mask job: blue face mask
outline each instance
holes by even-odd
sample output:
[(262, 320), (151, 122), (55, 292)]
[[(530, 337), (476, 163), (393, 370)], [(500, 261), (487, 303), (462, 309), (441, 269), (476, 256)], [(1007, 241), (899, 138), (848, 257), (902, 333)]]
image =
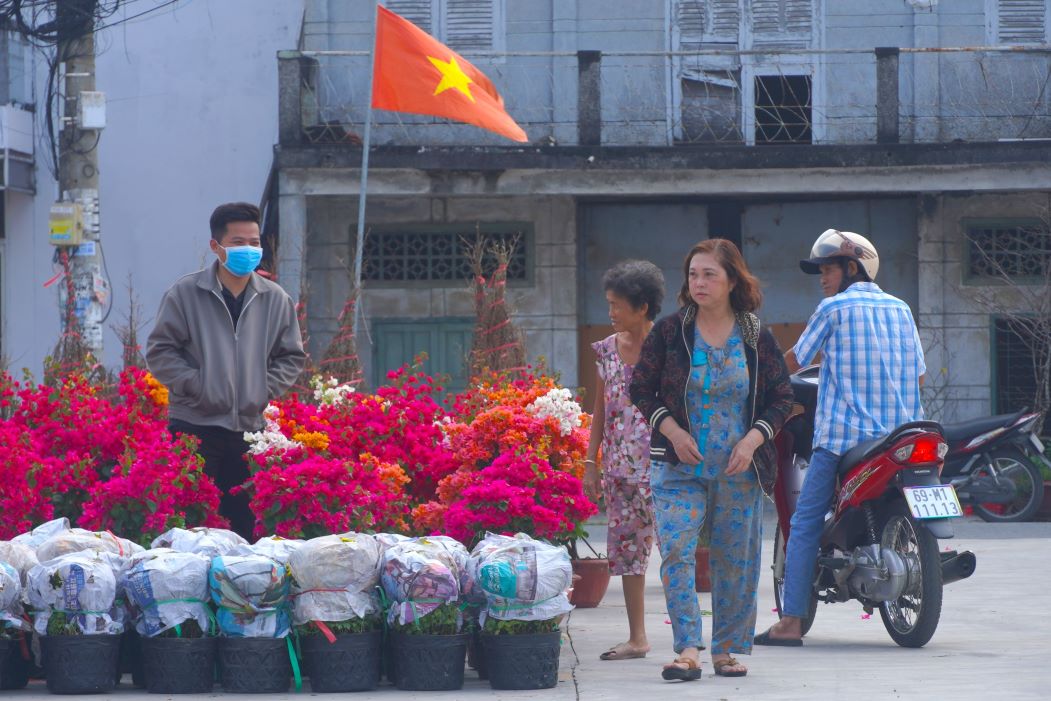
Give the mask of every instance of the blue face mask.
[(241, 278), (250, 274), (261, 264), (263, 252), (260, 247), (246, 245), (242, 246), (225, 247), (226, 260), (222, 265), (232, 274)]

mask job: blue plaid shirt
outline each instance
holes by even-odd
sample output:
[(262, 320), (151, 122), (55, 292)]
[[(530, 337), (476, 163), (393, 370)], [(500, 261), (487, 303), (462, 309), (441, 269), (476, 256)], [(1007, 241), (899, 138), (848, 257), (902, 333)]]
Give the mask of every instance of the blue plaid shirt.
[(818, 351), (825, 353), (820, 372), (813, 446), (841, 455), (859, 443), (884, 437), (901, 424), (923, 419), (918, 380), (925, 372), (923, 350), (911, 311), (906, 303), (884, 292), (875, 283), (854, 283), (847, 290), (821, 302), (795, 346), (795, 355), (801, 366), (810, 363)]

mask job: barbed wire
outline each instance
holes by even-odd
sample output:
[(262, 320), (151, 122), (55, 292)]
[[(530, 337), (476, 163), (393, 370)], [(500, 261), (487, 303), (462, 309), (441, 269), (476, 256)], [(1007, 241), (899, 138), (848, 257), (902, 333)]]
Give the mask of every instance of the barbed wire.
[[(603, 143), (622, 145), (670, 145), (680, 143), (871, 143), (877, 139), (876, 57), (871, 49), (794, 50), (783, 51), (609, 52), (602, 55), (600, 78)], [(901, 49), (899, 60), (899, 133), (902, 142), (987, 141), (1005, 139), (1051, 138), (1051, 50), (1047, 47), (946, 47), (935, 49)], [(578, 69), (576, 52), (479, 52), (465, 55), (497, 85), (511, 114), (536, 143), (576, 143)], [(303, 51), (315, 63), (305, 72), (303, 96), (304, 127), (309, 141), (323, 143), (357, 140), (366, 114), (368, 51)], [(373, 113), (374, 143), (505, 145), (500, 137), (440, 119), (387, 112)]]

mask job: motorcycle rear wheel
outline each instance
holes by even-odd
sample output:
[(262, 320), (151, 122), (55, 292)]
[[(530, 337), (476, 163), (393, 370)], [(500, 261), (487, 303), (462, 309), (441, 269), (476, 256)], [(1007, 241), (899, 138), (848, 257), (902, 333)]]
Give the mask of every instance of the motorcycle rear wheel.
[(922, 647), (932, 638), (940, 618), (943, 589), (940, 558), (936, 539), (929, 531), (916, 522), (904, 501), (895, 501), (890, 505), (882, 530), (881, 547), (892, 549), (902, 557), (906, 564), (908, 575), (905, 588), (897, 599), (880, 604), (880, 615), (889, 634), (899, 646), (914, 648)]
[[(974, 503), (974, 512), (987, 522), (1019, 522), (1031, 520), (1040, 507), (1043, 498), (1044, 484), (1038, 467), (1019, 449), (1010, 444), (996, 449), (991, 456), (1001, 479), (1009, 479), (1015, 487), (1017, 496), (1013, 501), (1007, 504), (984, 504)], [(988, 473), (987, 468), (983, 467), (975, 471), (975, 477)]]
[[(776, 607), (779, 619), (783, 617), (782, 609), (784, 578), (777, 575), (778, 571), (784, 572), (785, 555), (784, 538), (778, 525), (776, 532), (774, 546), (773, 582)], [(801, 620), (801, 636), (805, 636), (812, 626), (815, 618), (818, 600), (815, 592), (812, 590), (808, 608), (807, 616)]]

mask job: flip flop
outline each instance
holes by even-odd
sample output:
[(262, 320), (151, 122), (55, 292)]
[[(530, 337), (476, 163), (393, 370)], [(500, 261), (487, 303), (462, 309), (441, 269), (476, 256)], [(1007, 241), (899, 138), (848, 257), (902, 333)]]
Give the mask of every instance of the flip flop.
[[(662, 671), (662, 679), (670, 681), (678, 680), (681, 681), (695, 681), (701, 679), (702, 673), (696, 661), (690, 658), (684, 657), (677, 657), (670, 666), (665, 666)], [(679, 667), (673, 665), (682, 664), (688, 665), (686, 669)]]
[(747, 670), (743, 671), (723, 671), (727, 667), (738, 666), (740, 663), (733, 657), (713, 661), (714, 672), (716, 676), (733, 677), (743, 677), (747, 675)]
[[(600, 660), (607, 661), (613, 661), (646, 658), (647, 652), (629, 649), (623, 643), (612, 647), (600, 655)], [(624, 648), (622, 651), (617, 648)]]
[(797, 638), (775, 638), (770, 635), (770, 629), (754, 636), (753, 644), (758, 645), (773, 646), (796, 647), (801, 647), (803, 644), (802, 640)]

